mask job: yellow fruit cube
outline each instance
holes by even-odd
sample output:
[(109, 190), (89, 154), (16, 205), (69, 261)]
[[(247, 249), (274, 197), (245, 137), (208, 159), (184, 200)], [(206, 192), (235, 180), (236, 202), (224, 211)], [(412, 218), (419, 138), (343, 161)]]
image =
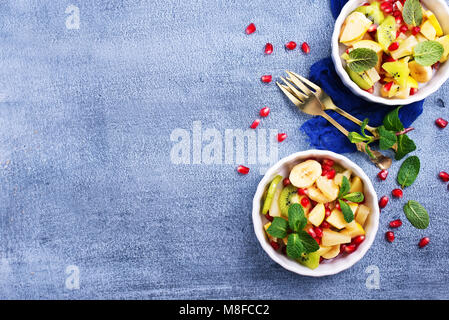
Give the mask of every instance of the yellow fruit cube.
[(325, 220), (333, 226), (338, 229), (343, 229), (348, 223), (344, 218), (344, 217), (341, 211), (335, 208), (334, 208), (331, 213), (331, 215)]
[(346, 226), (340, 233), (343, 234), (350, 236), (352, 238), (353, 238), (360, 235), (365, 235), (365, 231), (361, 225), (354, 220)]
[(321, 242), (322, 246), (331, 246), (338, 245), (344, 243), (350, 243), (351, 241), (351, 237), (347, 235), (343, 234), (339, 232), (333, 231), (329, 229), (324, 229), (323, 232), (322, 240)]
[(337, 244), (331, 247), (327, 247), (329, 248), (329, 250), (321, 255), (323, 258), (327, 259), (331, 259), (337, 256), (340, 252), (340, 244)]
[(429, 10), (425, 11), (425, 16), (435, 29), (436, 31), (436, 36), (439, 37), (443, 35), (443, 31), (440, 24), (439, 24), (438, 20), (433, 12)]
[(361, 179), (357, 176), (356, 176), (352, 179), (351, 183), (351, 187), (349, 191), (350, 193), (355, 192), (363, 192), (363, 183)]
[(361, 204), (358, 208), (357, 213), (356, 211), (355, 221), (361, 225), (362, 226), (364, 226), (367, 218), (370, 213), (370, 208), (363, 204)]
[(322, 222), (324, 220), (325, 214), (325, 209), (324, 204), (320, 203), (318, 203), (312, 210), (308, 216), (308, 218), (309, 222), (316, 226), (319, 226)]
[(449, 56), (449, 35), (444, 35), (446, 36), (441, 37), (436, 40), (437, 41), (441, 44), (443, 45), (444, 51), (441, 59), (440, 60), (441, 63), (447, 61)]
[(427, 20), (421, 26), (421, 28), (420, 32), (429, 40), (435, 40), (437, 33), (437, 32), (432, 24), (429, 20)]

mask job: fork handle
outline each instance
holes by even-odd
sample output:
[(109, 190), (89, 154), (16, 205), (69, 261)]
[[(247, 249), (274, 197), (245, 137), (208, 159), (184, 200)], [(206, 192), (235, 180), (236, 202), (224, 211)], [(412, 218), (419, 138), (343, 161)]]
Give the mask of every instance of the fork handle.
[(323, 111), (320, 115), (330, 122), (333, 125), (342, 133), (347, 137), (348, 137), (349, 132), (335, 120), (333, 118)]
[[(344, 117), (360, 126), (362, 123), (362, 121), (343, 110), (336, 106), (332, 108), (328, 108), (326, 109), (335, 111)], [(376, 129), (368, 125), (367, 124), (366, 129), (375, 137), (373, 138), (378, 138), (378, 133)]]

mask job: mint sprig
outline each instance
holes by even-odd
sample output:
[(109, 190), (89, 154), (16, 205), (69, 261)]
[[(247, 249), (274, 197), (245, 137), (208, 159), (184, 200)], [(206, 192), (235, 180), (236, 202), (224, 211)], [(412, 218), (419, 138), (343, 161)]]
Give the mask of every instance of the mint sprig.
[(424, 41), (417, 44), (413, 49), (414, 53), (413, 54), (415, 61), (419, 64), (423, 66), (430, 66), (434, 64), (440, 60), (444, 52), (444, 48), (442, 44), (436, 41)]
[(412, 185), (416, 179), (419, 173), (420, 169), (420, 161), (418, 157), (416, 156), (412, 156), (408, 158), (402, 163), (402, 164), (399, 170), (397, 178), (398, 183), (400, 184), (402, 188), (407, 187)]
[(378, 57), (376, 52), (374, 50), (366, 48), (358, 48), (349, 52), (347, 62), (349, 68), (356, 73), (360, 73), (375, 67), (378, 61)]
[(404, 5), (402, 13), (403, 19), (408, 25), (417, 26), (421, 25), (423, 18), (422, 6), (419, 0), (406, 0), (405, 4)]

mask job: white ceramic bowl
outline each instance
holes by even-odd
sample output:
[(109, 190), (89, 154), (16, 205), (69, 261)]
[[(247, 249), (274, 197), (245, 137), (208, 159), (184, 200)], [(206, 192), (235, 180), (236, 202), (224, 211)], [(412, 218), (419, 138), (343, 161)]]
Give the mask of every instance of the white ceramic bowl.
[[(340, 34), (341, 26), (348, 15), (359, 6), (366, 2), (366, 0), (349, 0), (340, 13), (336, 21), (332, 39), (332, 58), (337, 72), (346, 86), (355, 94), (362, 97), (367, 100), (377, 103), (388, 105), (405, 105), (422, 100), (439, 89), (444, 82), (449, 78), (449, 61), (443, 63), (430, 81), (424, 84), (420, 84), (419, 91), (414, 95), (406, 99), (389, 99), (381, 97), (377, 88), (374, 94), (370, 94), (359, 87), (352, 81), (343, 66), (341, 56), (347, 47), (339, 43), (338, 39)], [(421, 0), (422, 4), (428, 9), (432, 11), (437, 17), (445, 34), (449, 34), (449, 7), (444, 0)]]
[[(301, 275), (318, 277), (335, 274), (349, 268), (362, 258), (371, 246), (375, 238), (378, 229), (379, 217), (379, 210), (377, 196), (372, 184), (370, 180), (361, 168), (346, 157), (330, 151), (316, 150), (309, 150), (295, 153), (282, 159), (269, 169), (259, 184), (253, 200), (253, 207), (252, 216), (255, 233), (262, 247), (269, 256), (276, 262), (286, 269)], [(270, 245), (263, 227), (268, 221), (261, 213), (262, 201), (262, 196), (265, 190), (274, 177), (279, 174), (286, 177), (293, 166), (309, 158), (322, 159), (326, 158), (331, 159), (348, 169), (352, 170), (354, 174), (360, 177), (364, 184), (365, 204), (371, 208), (371, 212), (367, 219), (365, 226), (366, 236), (365, 240), (354, 253), (344, 256), (340, 256), (331, 260), (326, 260), (313, 270), (301, 265), (297, 262), (289, 258), (280, 252), (274, 250)]]

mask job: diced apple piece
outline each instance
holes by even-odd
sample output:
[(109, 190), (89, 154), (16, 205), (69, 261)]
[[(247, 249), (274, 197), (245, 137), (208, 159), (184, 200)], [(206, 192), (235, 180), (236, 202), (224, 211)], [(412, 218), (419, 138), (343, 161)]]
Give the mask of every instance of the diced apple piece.
[(332, 249), (332, 247), (328, 247), (320, 246), (320, 249), (318, 249), (317, 253), (321, 256), (326, 253)]
[(352, 171), (348, 169), (344, 171), (344, 172), (336, 174), (334, 178), (334, 182), (339, 186), (341, 186), (342, 182), (343, 176), (347, 176), (345, 177), (347, 178), (349, 182), (352, 174)]
[(376, 69), (374, 68), (372, 68), (368, 70), (367, 69), (366, 73), (372, 82), (375, 83), (381, 79)]
[(308, 188), (307, 189), (308, 195), (310, 199), (319, 203), (326, 203), (331, 201), (333, 200), (330, 200), (317, 188), (313, 186)]
[(351, 241), (351, 237), (347, 235), (339, 233), (340, 232), (333, 231), (329, 229), (324, 229), (323, 232), (322, 240), (321, 242), (322, 246), (332, 246), (341, 244), (346, 243), (350, 243)]
[(443, 45), (444, 51), (441, 59), (440, 60), (441, 64), (442, 63), (448, 60), (449, 54), (449, 35), (444, 35), (446, 36), (441, 37), (436, 40), (437, 41), (441, 44)]
[(418, 82), (424, 83), (430, 81), (430, 78), (431, 80), (433, 74), (431, 66), (423, 66), (419, 64), (415, 61), (412, 61), (408, 64), (411, 76)]
[(321, 256), (325, 259), (331, 259), (337, 257), (340, 252), (340, 244), (336, 244), (338, 245), (331, 246), (329, 251), (326, 252)]
[(415, 38), (416, 38), (418, 42), (428, 41), (428, 39), (420, 33), (419, 32), (416, 36), (415, 34)]
[(365, 235), (365, 231), (362, 226), (354, 220), (346, 226), (340, 233), (343, 234), (350, 236), (352, 238), (353, 238), (360, 235)]
[(350, 193), (355, 192), (363, 192), (363, 183), (361, 179), (357, 176), (356, 176), (352, 179), (351, 183), (351, 187), (349, 191)]
[(329, 223), (334, 227), (338, 229), (342, 229), (346, 227), (348, 223), (344, 218), (344, 217), (341, 211), (335, 208), (334, 208), (331, 213), (331, 215), (325, 220)]
[(313, 224), (315, 226), (319, 226), (323, 222), (325, 215), (325, 209), (324, 204), (320, 203), (318, 203), (312, 210), (308, 216), (308, 218), (309, 222)]
[(342, 24), (342, 29), (340, 35), (340, 42), (345, 43), (353, 41), (363, 36), (371, 25), (372, 21), (363, 14), (359, 12), (352, 12), (346, 19), (343, 25)]
[(436, 31), (436, 35), (437, 37), (441, 37), (443, 35), (443, 31), (440, 24), (439, 24), (438, 20), (433, 12), (429, 10), (427, 10), (424, 15), (432, 25)]
[(367, 218), (370, 213), (370, 208), (367, 206), (363, 204), (361, 204), (358, 208), (357, 213), (356, 211), (355, 221), (361, 225), (362, 226), (364, 226)]
[(321, 176), (316, 180), (316, 184), (318, 188), (324, 195), (327, 198), (331, 201), (335, 200), (337, 198), (339, 191), (339, 186), (334, 183), (333, 179), (329, 179), (325, 176)]
[(356, 212), (358, 207), (358, 204), (353, 202), (347, 202), (353, 213), (355, 215)]
[(398, 49), (391, 52), (391, 56), (396, 60), (400, 59), (401, 58), (412, 54), (413, 52), (414, 47), (419, 43), (414, 35), (410, 36), (406, 39), (400, 44)]
[(395, 96), (396, 98), (401, 99), (407, 99), (409, 97), (410, 93), (410, 87), (406, 86), (408, 87), (400, 87), (400, 88)]
[(420, 32), (429, 40), (435, 40), (437, 33), (437, 31), (429, 20), (427, 20), (421, 25), (420, 29), (421, 28)]

